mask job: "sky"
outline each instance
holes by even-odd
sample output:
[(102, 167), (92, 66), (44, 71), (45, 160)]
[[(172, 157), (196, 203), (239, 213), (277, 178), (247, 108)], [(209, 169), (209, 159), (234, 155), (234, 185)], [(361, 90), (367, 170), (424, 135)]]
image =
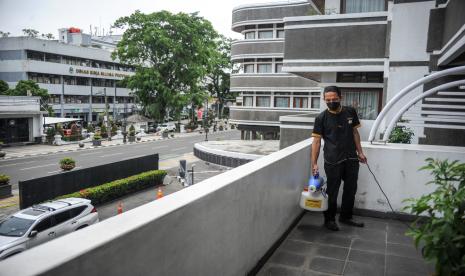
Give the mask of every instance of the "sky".
[[(21, 30), (27, 28), (34, 29), (44, 34), (51, 33), (58, 38), (58, 28), (75, 27), (82, 29), (86, 33), (90, 33), (90, 24), (95, 33), (95, 26), (100, 29), (100, 34), (104, 29), (106, 34), (111, 24), (120, 17), (132, 14), (136, 9), (144, 13), (149, 13), (163, 10), (167, 10), (176, 13), (181, 11), (189, 13), (198, 11), (199, 15), (209, 20), (218, 32), (230, 38), (240, 38), (240, 34), (231, 31), (231, 20), (233, 7), (245, 4), (269, 2), (276, 2), (276, 0), (150, 0), (81, 0), (77, 1), (61, 0), (0, 0), (0, 31), (11, 32), (10, 36), (16, 36), (23, 35)], [(114, 30), (113, 35), (123, 32)]]

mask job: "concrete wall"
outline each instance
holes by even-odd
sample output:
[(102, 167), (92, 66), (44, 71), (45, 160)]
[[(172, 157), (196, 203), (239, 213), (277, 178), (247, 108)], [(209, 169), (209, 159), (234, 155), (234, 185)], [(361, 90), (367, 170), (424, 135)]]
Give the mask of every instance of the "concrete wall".
[(366, 25), (346, 26), (324, 27), (317, 27), (297, 29), (286, 29), (285, 46), (285, 50), (284, 59), (357, 59), (384, 58), (385, 54), (386, 28), (386, 23), (379, 25)]
[(246, 275), (273, 244), (301, 213), (298, 204), (302, 187), (309, 177), (309, 167), (310, 145), (308, 140), (254, 161), (185, 189), (117, 216), (27, 251), (4, 261), (0, 265), (2, 275), (87, 275), (200, 275), (204, 276), (213, 275)]
[(308, 113), (309, 110), (284, 109), (272, 108), (264, 109), (266, 108), (252, 108), (230, 107), (230, 120), (255, 121), (267, 121), (274, 122), (278, 123), (280, 116), (300, 114)]

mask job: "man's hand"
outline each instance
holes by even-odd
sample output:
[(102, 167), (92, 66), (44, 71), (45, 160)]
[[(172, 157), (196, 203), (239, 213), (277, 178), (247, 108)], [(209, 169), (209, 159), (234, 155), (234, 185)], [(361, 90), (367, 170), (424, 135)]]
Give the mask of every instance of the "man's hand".
[(363, 153), (359, 153), (358, 156), (358, 158), (360, 162), (365, 164), (367, 163), (367, 159), (366, 157)]
[(319, 171), (318, 166), (317, 164), (313, 164), (312, 169), (312, 175), (316, 175)]

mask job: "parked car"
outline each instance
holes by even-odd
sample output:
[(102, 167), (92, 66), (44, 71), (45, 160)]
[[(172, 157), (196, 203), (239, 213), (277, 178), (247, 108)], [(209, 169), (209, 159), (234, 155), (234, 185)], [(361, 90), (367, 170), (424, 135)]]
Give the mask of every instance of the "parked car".
[(164, 123), (160, 124), (157, 128), (157, 131), (162, 132), (167, 131), (172, 132), (170, 131), (175, 131), (176, 129), (176, 127), (174, 123), (170, 122), (166, 123)]
[(99, 221), (97, 210), (88, 199), (76, 198), (68, 198), (59, 200), (47, 202), (24, 209), (8, 217), (0, 222), (0, 260), (4, 259), (30, 248), (96, 223)]

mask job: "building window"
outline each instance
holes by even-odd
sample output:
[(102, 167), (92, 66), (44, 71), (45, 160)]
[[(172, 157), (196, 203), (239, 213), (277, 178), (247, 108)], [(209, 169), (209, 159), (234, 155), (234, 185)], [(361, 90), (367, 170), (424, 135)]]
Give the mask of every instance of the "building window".
[(272, 73), (272, 64), (270, 63), (268, 64), (258, 64), (257, 67), (257, 72), (260, 73)]
[(40, 52), (32, 51), (27, 51), (27, 59), (30, 60), (44, 61), (44, 53)]
[(350, 83), (383, 83), (383, 72), (338, 72), (337, 75), (337, 82)]
[(272, 30), (268, 30), (266, 31), (258, 31), (258, 39), (272, 39), (273, 37), (273, 32)]
[(343, 3), (343, 9), (344, 13), (359, 13), (370, 12), (385, 11), (386, 9), (386, 1), (384, 0), (344, 0)]
[(244, 96), (243, 99), (243, 106), (253, 106), (253, 96)]
[(53, 95), (53, 94), (49, 96), (48, 101), (49, 104), (58, 104), (62, 103), (60, 101), (60, 96), (58, 95)]
[(89, 84), (89, 78), (80, 77), (76, 77), (76, 85), (88, 86)]
[(318, 97), (312, 97), (311, 100), (311, 108), (315, 109), (319, 109), (320, 107), (320, 98)]
[(274, 105), (275, 107), (288, 108), (290, 107), (290, 98), (288, 97), (275, 97), (274, 100)]
[(306, 97), (294, 97), (294, 108), (308, 108), (308, 98)]
[(254, 73), (254, 64), (244, 64), (244, 73)]
[(45, 61), (48, 62), (61, 63), (61, 57), (59, 55), (47, 53), (45, 55)]
[(276, 38), (284, 38), (285, 31), (283, 30), (278, 29), (276, 32)]
[(256, 106), (259, 107), (270, 107), (270, 97), (268, 96), (257, 96), (256, 99)]
[(255, 31), (250, 31), (252, 32), (246, 32), (245, 35), (245, 39), (255, 39)]
[(348, 106), (354, 107), (357, 111), (358, 115), (361, 119), (371, 120), (375, 120), (380, 110), (380, 102), (382, 91), (381, 89), (341, 89), (342, 95), (342, 104)]
[(281, 63), (276, 63), (275, 66), (275, 73), (282, 73), (282, 68), (283, 64)]

